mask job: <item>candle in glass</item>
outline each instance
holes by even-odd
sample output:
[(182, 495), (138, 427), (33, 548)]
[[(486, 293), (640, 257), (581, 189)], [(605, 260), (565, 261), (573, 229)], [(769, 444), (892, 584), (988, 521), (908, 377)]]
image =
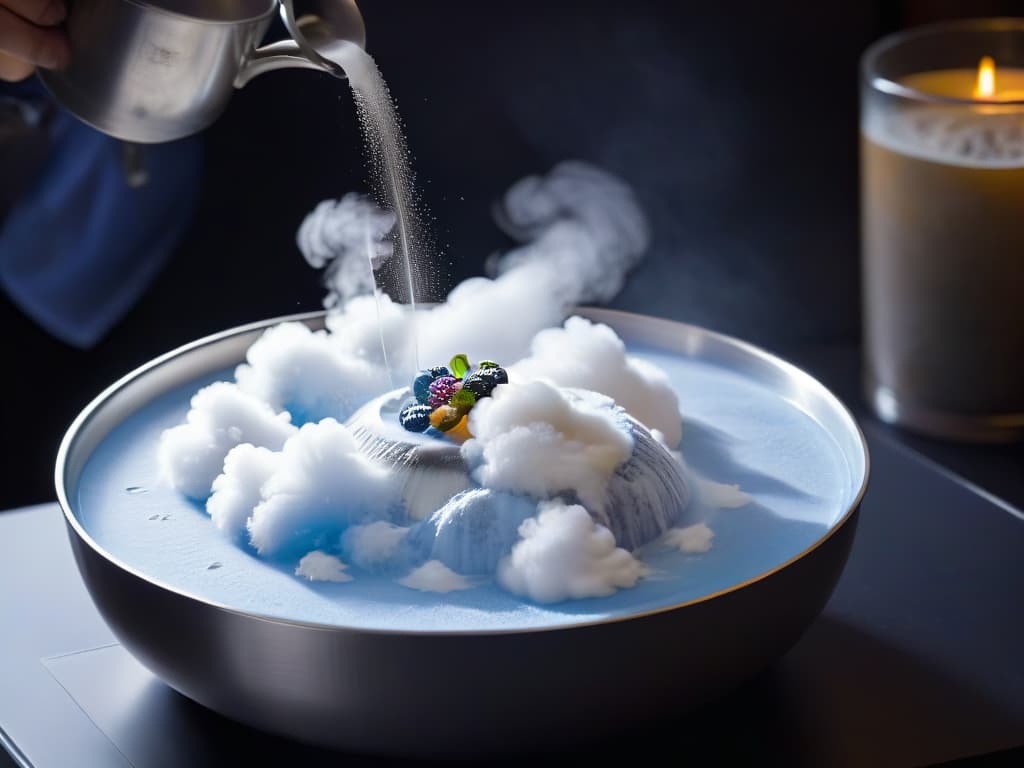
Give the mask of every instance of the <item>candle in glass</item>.
[[(1024, 67), (1010, 55), (1002, 62), (982, 51), (1024, 51), (1024, 22), (997, 20), (935, 25), (882, 41), (865, 54), (862, 106), (862, 249), (866, 395), (881, 418), (931, 435), (976, 440), (1016, 439), (1024, 433)], [(955, 60), (971, 57), (971, 66), (949, 66)]]

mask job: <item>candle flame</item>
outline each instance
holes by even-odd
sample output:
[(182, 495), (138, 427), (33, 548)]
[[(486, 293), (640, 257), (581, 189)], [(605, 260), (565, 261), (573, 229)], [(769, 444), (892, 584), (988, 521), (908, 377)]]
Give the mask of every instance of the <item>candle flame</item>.
[(994, 97), (996, 92), (996, 85), (995, 78), (996, 72), (994, 59), (989, 56), (984, 56), (980, 61), (978, 67), (977, 81), (974, 90), (974, 94), (975, 98), (990, 99)]

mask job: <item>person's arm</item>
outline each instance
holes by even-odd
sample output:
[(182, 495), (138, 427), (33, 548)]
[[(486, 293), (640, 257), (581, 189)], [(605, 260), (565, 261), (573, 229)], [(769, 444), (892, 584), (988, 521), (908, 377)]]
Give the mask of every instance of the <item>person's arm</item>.
[(59, 68), (67, 62), (69, 53), (66, 39), (62, 30), (56, 27), (65, 19), (66, 9), (63, 0), (0, 0), (0, 79), (13, 82), (21, 80), (31, 75), (36, 67)]

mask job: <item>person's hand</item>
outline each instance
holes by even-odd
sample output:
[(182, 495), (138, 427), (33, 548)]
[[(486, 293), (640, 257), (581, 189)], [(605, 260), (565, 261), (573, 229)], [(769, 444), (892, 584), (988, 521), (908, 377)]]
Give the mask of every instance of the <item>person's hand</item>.
[(63, 0), (0, 0), (0, 80), (18, 81), (30, 76), (36, 67), (59, 68), (67, 64), (69, 53), (67, 41), (63, 31), (55, 27), (66, 17), (66, 7)]

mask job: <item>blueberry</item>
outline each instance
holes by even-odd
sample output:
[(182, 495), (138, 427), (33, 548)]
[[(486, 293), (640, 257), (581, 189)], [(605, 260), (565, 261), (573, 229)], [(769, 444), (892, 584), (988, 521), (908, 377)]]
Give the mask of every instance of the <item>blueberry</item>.
[(439, 366), (428, 369), (428, 372), (434, 380), (435, 379), (445, 376), (450, 376), (451, 374), (450, 370), (445, 366)]
[(465, 379), (463, 388), (471, 392), (478, 398), (489, 397), (498, 384), (508, 383), (508, 376), (505, 369), (497, 367), (479, 369)]
[(428, 401), (430, 394), (430, 384), (433, 382), (434, 378), (430, 372), (421, 372), (415, 379), (413, 383), (413, 393), (417, 401), (421, 404), (425, 405)]
[(428, 406), (420, 404), (414, 404), (408, 406), (401, 411), (399, 415), (399, 420), (402, 427), (411, 432), (424, 432), (427, 428), (431, 426), (430, 417), (433, 409)]

